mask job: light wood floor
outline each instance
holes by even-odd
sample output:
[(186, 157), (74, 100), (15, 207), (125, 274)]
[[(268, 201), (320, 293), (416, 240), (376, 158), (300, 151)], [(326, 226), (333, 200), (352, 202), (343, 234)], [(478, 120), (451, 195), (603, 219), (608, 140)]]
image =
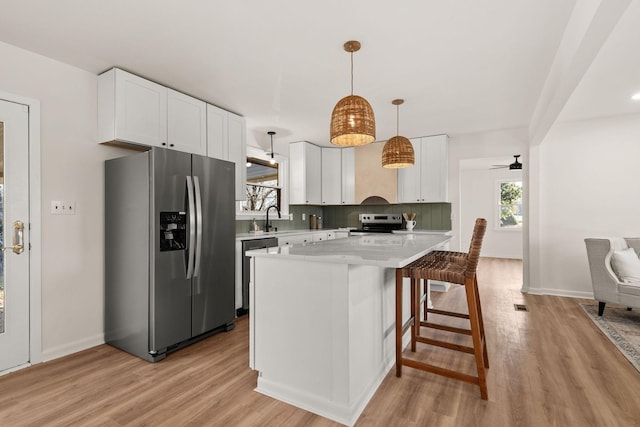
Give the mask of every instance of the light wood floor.
[[(640, 375), (586, 317), (579, 306), (581, 300), (521, 294), (521, 262), (511, 260), (482, 259), (479, 268), (479, 281), (490, 359), (488, 374), (489, 401), (481, 400), (476, 386), (404, 367), (402, 378), (396, 378), (392, 369), (357, 422), (359, 426), (640, 426)], [(237, 322), (235, 330), (217, 335), (173, 354), (163, 361), (151, 364), (105, 345), (0, 377), (0, 426), (76, 425), (85, 426), (155, 425), (170, 426), (192, 425), (231, 426), (335, 426), (328, 420), (254, 392), (257, 374), (248, 368), (248, 323), (246, 317)], [(436, 348), (429, 353), (429, 358), (474, 371), (472, 356)], [(435, 306), (454, 308), (463, 302), (462, 288), (456, 287), (446, 293), (433, 293)], [(529, 312), (515, 312), (513, 303), (526, 303)]]

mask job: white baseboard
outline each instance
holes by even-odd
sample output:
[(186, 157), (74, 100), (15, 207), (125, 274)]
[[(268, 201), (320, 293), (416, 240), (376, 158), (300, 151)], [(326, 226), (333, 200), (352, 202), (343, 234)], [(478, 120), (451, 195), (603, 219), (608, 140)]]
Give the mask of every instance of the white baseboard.
[(575, 298), (590, 299), (594, 299), (593, 292), (577, 291), (568, 290), (564, 289), (544, 288), (532, 288), (524, 289), (520, 290), (524, 293), (535, 295), (547, 295), (565, 297)]
[(49, 349), (43, 350), (42, 357), (42, 361), (45, 362), (75, 353), (99, 345), (104, 344), (105, 342), (103, 333), (73, 342), (54, 347)]

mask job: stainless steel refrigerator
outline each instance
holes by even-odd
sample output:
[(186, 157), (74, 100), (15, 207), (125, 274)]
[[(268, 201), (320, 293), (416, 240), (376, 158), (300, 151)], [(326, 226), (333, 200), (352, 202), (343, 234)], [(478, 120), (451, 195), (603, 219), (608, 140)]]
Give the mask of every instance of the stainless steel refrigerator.
[(169, 352), (219, 331), (233, 329), (235, 314), (234, 292), (235, 274), (235, 202), (234, 189), (235, 165), (231, 162), (159, 148), (145, 152), (105, 161), (105, 339), (107, 343), (152, 362), (164, 359)]

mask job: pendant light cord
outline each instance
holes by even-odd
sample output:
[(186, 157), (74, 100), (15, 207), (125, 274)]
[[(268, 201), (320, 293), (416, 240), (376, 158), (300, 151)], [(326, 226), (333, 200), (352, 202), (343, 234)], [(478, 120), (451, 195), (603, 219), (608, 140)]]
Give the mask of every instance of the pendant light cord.
[(350, 53), (351, 59), (351, 94), (353, 97), (353, 78), (354, 74), (353, 69), (353, 52)]
[(271, 143), (271, 156), (272, 160), (274, 158), (273, 145), (273, 135), (274, 134), (270, 133)]
[(399, 105), (396, 105), (397, 109), (397, 135), (395, 136), (399, 136)]
[(270, 136), (270, 141), (271, 151), (270, 156), (271, 158), (270, 163), (273, 164), (275, 163), (274, 155), (273, 142), (273, 135), (277, 134), (276, 133), (275, 131), (269, 131), (267, 132)]

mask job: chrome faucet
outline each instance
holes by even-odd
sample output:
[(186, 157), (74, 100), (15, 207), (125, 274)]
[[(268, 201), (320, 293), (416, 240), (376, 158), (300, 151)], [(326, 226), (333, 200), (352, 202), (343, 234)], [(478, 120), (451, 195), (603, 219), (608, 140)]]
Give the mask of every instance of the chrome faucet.
[(268, 207), (266, 211), (266, 222), (265, 231), (268, 232), (269, 232), (272, 227), (270, 224), (269, 219), (269, 212), (271, 208), (275, 208), (277, 212), (278, 216), (278, 218), (282, 218), (281, 217), (280, 211), (277, 205), (272, 205)]

